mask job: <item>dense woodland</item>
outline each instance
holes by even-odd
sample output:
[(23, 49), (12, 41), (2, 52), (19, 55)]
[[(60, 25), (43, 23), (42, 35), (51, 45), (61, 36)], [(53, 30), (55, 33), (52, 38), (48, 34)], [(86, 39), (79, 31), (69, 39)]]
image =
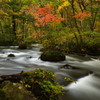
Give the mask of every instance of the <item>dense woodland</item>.
[(98, 0), (0, 0), (0, 45), (19, 45), (20, 47), (24, 46), (23, 48), (27, 47), (31, 47), (32, 42), (33, 43), (42, 43), (45, 49), (60, 50), (69, 53), (77, 52), (77, 53), (98, 54), (100, 49), (99, 47), (100, 43), (100, 26), (100, 8), (99, 10), (100, 5), (100, 1)]

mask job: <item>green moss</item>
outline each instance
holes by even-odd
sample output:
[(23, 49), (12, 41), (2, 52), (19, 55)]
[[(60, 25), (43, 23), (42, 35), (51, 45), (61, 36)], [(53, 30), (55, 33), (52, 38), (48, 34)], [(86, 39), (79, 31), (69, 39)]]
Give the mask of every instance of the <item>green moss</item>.
[(40, 60), (46, 61), (50, 61), (54, 62), (63, 61), (65, 60), (65, 56), (62, 52), (54, 50), (46, 50), (48, 51), (44, 51), (41, 55), (40, 58), (42, 59)]
[(39, 97), (40, 100), (59, 100), (59, 94), (63, 93), (62, 92), (62, 88), (63, 90), (62, 86), (61, 86), (57, 83), (55, 81), (55, 75), (54, 73), (50, 71), (46, 71), (41, 69), (36, 69), (35, 71), (27, 72), (23, 72), (22, 74), (22, 78), (21, 83), (25, 85), (24, 86), (28, 87), (26, 88), (32, 91), (35, 95), (35, 96)]
[[(4, 94), (2, 94), (7, 96), (5, 97), (9, 98), (7, 100), (32, 100), (36, 100), (36, 99), (32, 94), (30, 91), (26, 90), (24, 86), (18, 83), (13, 83), (9, 81), (6, 81), (2, 83), (2, 90)], [(6, 100), (6, 99), (4, 99), (2, 98), (3, 96), (1, 98), (2, 100)]]
[(0, 89), (0, 100), (8, 100), (4, 92)]
[[(52, 71), (44, 70), (37, 68), (36, 70), (27, 72), (22, 72), (20, 75), (20, 80), (16, 82), (20, 82), (19, 83), (15, 83), (12, 81), (13, 82), (8, 81), (4, 81), (4, 82), (0, 84), (0, 100), (37, 100), (35, 97), (37, 97), (38, 99), (39, 97), (39, 100), (59, 100), (59, 94), (63, 93), (62, 92), (62, 88), (63, 90), (62, 86), (61, 86), (56, 82), (55, 81), (55, 75)], [(34, 94), (36, 96), (34, 97)]]

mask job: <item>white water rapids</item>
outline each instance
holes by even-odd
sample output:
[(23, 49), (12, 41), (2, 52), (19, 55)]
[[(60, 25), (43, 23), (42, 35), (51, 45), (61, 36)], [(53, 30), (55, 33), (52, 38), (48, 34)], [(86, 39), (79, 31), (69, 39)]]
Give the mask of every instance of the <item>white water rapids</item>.
[[(46, 70), (50, 70), (57, 74), (57, 81), (61, 84), (65, 86), (64, 90), (65, 92), (66, 93), (62, 96), (62, 100), (100, 100), (100, 60), (98, 59), (88, 59), (84, 57), (70, 56), (66, 56), (66, 60), (61, 62), (55, 63), (45, 61), (41, 61), (39, 58), (41, 54), (39, 45), (38, 47), (36, 44), (35, 47), (32, 49), (27, 50), (9, 49), (0, 49), (0, 76), (3, 75), (13, 74), (18, 73), (22, 71), (26, 71), (33, 70), (38, 67)], [(74, 66), (91, 71), (93, 71), (93, 74), (90, 74), (86, 76), (86, 72), (81, 70), (73, 69), (60, 69), (59, 67), (66, 64), (70, 64), (68, 65)], [(72, 82), (74, 83), (67, 84), (67, 83), (64, 79), (64, 77), (69, 77), (76, 81), (76, 83)], [(8, 57), (9, 53), (10, 55), (11, 53), (15, 55), (15, 57)], [(81, 76), (82, 78), (79, 77)], [(85, 77), (82, 77), (83, 76)]]

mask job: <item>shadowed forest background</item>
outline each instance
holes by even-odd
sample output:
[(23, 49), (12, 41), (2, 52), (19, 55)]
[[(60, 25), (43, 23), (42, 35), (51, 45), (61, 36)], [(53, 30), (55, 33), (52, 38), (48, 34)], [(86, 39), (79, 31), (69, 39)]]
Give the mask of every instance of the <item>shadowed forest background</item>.
[(100, 11), (99, 7), (100, 5), (100, 1), (98, 0), (0, 0), (0, 45), (19, 45), (20, 48), (24, 48), (31, 47), (32, 42), (33, 43), (41, 43), (44, 47), (46, 49), (61, 51), (69, 53), (74, 53), (72, 52), (81, 53), (91, 54), (93, 55), (98, 54), (100, 49), (99, 45), (100, 45), (100, 17)]

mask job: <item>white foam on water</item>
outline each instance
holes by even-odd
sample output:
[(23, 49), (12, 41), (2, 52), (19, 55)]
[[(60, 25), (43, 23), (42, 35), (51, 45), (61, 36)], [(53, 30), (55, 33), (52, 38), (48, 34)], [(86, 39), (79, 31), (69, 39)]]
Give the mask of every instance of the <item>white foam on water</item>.
[[(80, 79), (75, 83), (71, 83), (71, 84), (65, 87), (66, 92), (67, 90), (66, 95), (70, 95), (74, 98), (77, 98), (74, 100), (100, 100), (97, 98), (100, 98), (100, 78), (98, 78), (92, 75), (91, 75), (84, 77)], [(74, 99), (69, 99), (72, 100)]]

